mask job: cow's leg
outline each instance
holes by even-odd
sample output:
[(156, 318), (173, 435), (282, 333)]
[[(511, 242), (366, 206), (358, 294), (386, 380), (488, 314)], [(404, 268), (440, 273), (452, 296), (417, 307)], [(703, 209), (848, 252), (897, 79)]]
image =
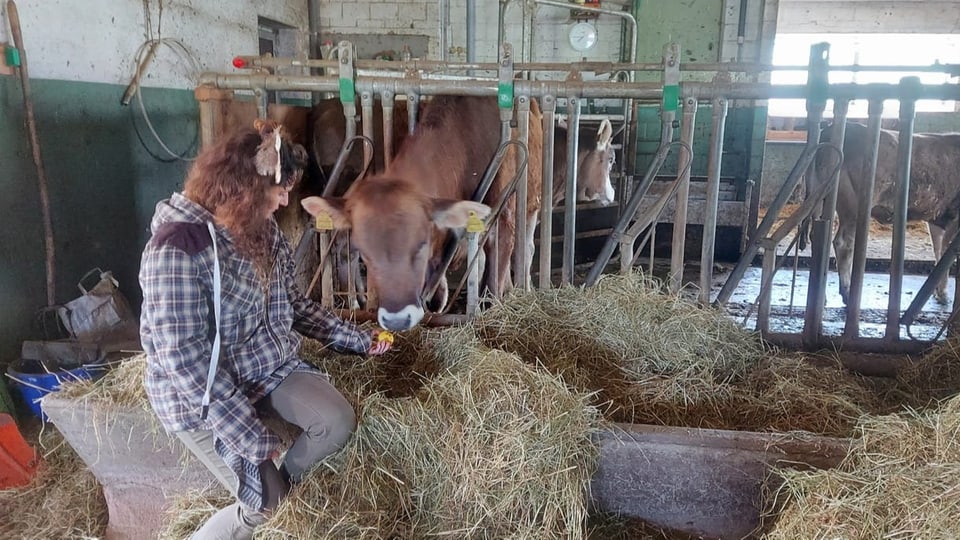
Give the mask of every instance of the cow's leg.
[(358, 250), (352, 250), (350, 253), (350, 271), (353, 278), (353, 286), (351, 291), (356, 293), (351, 302), (352, 309), (359, 309), (366, 305), (365, 291), (366, 293), (365, 281), (361, 271), (360, 262), (360, 255)]
[[(940, 261), (943, 255), (945, 244), (948, 240), (951, 241), (957, 232), (957, 221), (953, 220), (945, 229), (931, 222), (927, 222), (928, 230), (933, 246), (936, 261)], [(944, 305), (948, 304), (949, 300), (946, 289), (949, 275), (948, 273), (937, 283), (934, 297), (938, 303)]]
[(839, 222), (838, 229), (833, 239), (833, 245), (835, 253), (837, 269), (839, 276), (839, 284), (840, 294), (844, 304), (848, 304), (851, 280), (855, 234), (855, 220), (841, 218)]
[(491, 293), (494, 297), (499, 298), (514, 287), (511, 275), (512, 269), (512, 259), (515, 243), (515, 230), (513, 213), (504, 211), (497, 223), (497, 231), (498, 239), (496, 249), (496, 268), (488, 267), (488, 276), (492, 277), (495, 282), (491, 288)]

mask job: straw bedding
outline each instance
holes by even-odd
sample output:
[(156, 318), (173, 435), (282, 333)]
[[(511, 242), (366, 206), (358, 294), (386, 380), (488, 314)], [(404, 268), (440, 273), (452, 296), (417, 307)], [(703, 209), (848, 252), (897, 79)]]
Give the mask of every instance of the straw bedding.
[[(662, 293), (657, 283), (639, 274), (605, 277), (592, 289), (567, 287), (505, 297), (464, 328), (420, 329), (398, 335), (394, 350), (378, 359), (338, 355), (308, 340), (301, 354), (329, 374), (358, 411), (359, 427), (347, 447), (314, 470), (258, 533), (257, 538), (347, 537), (351, 538), (478, 537), (596, 538), (665, 537), (665, 533), (607, 516), (587, 516), (584, 489), (597, 457), (588, 435), (608, 421), (763, 431), (808, 431), (823, 435), (858, 436), (863, 444), (876, 444), (878, 432), (915, 433), (909, 430), (867, 429), (873, 419), (900, 410), (905, 405), (921, 408), (960, 388), (956, 343), (949, 342), (895, 380), (882, 382), (845, 372), (835, 359), (815, 365), (804, 356), (771, 349), (719, 313)], [(217, 493), (202, 492), (185, 497), (181, 507), (199, 510), (163, 536), (172, 539), (202, 522), (218, 505), (208, 502)], [(828, 487), (798, 488), (808, 474), (784, 472), (788, 479), (777, 500), (787, 502), (781, 523), (787, 523), (805, 493), (830, 494)], [(853, 484), (882, 498), (888, 489), (873, 484), (877, 476), (860, 477), (853, 457), (839, 470), (848, 480), (826, 482), (847, 493)], [(903, 482), (928, 498), (947, 502), (952, 491), (914, 476)], [(147, 406), (141, 389), (134, 384), (115, 399), (133, 406)], [(940, 418), (922, 432), (929, 441), (945, 440), (941, 430), (950, 423)], [(895, 452), (895, 445), (888, 441), (856, 463), (881, 463), (880, 452)], [(952, 510), (956, 507), (918, 504), (912, 515)], [(80, 394), (109, 400), (114, 390), (100, 387)], [(826, 519), (860, 524), (866, 518), (839, 514)], [(943, 463), (922, 472), (929, 478), (943, 478)], [(901, 447), (919, 449), (925, 439), (915, 435)], [(807, 537), (805, 533), (778, 533), (781, 537)], [(138, 383), (143, 374), (123, 376)], [(902, 456), (895, 461), (915, 462)]]

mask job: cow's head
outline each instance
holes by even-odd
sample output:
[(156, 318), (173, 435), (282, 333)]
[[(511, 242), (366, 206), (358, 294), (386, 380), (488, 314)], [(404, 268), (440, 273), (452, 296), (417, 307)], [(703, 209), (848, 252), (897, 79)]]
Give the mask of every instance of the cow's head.
[(367, 278), (379, 298), (378, 321), (383, 328), (395, 331), (407, 330), (417, 325), (424, 315), (424, 289), (438, 253), (440, 230), (464, 228), (471, 212), (484, 219), (489, 213), (491, 208), (480, 203), (431, 198), (424, 195), (407, 182), (380, 178), (364, 180), (344, 198), (331, 198), (309, 197), (302, 201), (303, 207), (313, 216), (323, 212), (329, 215), (337, 229), (351, 229), (353, 246), (359, 250), (367, 268)]
[(581, 151), (578, 162), (578, 199), (582, 201), (597, 201), (605, 205), (613, 203), (615, 194), (610, 177), (611, 170), (615, 162), (615, 154), (612, 144), (612, 126), (609, 119), (604, 119), (598, 131), (594, 147), (585, 152)]

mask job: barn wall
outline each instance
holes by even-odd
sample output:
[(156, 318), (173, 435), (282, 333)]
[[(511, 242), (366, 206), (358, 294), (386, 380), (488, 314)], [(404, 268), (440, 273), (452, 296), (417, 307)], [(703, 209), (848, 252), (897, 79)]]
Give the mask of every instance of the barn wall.
[(778, 31), (784, 33), (821, 33), (825, 32), (842, 33), (935, 33), (948, 34), (960, 32), (960, 4), (954, 0), (895, 0), (887, 1), (865, 0), (780, 0), (780, 20)]
[[(135, 52), (147, 36), (144, 4), (149, 5), (154, 37), (157, 29), (157, 2), (91, 2), (87, 0), (17, 0), (31, 81), (39, 137), (49, 185), (57, 256), (57, 304), (78, 296), (76, 281), (93, 266), (114, 271), (127, 298), (139, 306), (140, 294), (136, 276), (150, 216), (157, 201), (180, 187), (188, 164), (165, 156), (145, 125), (136, 99), (126, 108), (119, 101), (133, 73)], [(32, 160), (19, 81), (12, 76), (0, 76), (0, 241), (3, 264), (0, 271), (0, 367), (17, 357), (22, 340), (43, 338), (33, 315), (46, 304), (44, 244), (36, 171)], [(299, 0), (277, 1), (255, 0), (164, 0), (160, 36), (178, 39), (192, 53), (201, 69), (227, 71), (234, 54), (258, 54), (257, 15), (293, 26), (306, 26), (306, 2)], [(194, 70), (171, 48), (162, 49), (143, 79), (143, 100), (151, 122), (172, 151), (193, 155), (196, 150), (198, 108), (193, 96)], [(0, 42), (11, 42), (4, 1), (0, 27)]]

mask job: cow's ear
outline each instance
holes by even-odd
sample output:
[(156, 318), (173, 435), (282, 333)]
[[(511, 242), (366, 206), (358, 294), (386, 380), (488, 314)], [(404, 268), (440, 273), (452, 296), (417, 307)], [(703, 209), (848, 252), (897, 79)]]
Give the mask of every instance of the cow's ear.
[(338, 229), (350, 229), (350, 223), (349, 218), (345, 210), (345, 199), (333, 197), (322, 198), (320, 197), (313, 196), (302, 199), (301, 204), (308, 213), (315, 217), (324, 214), (331, 218), (333, 226)]
[(610, 120), (605, 118), (602, 122), (598, 132), (596, 144), (596, 149), (601, 152), (606, 150), (609, 146), (612, 140), (613, 133), (612, 130), (612, 126)]
[(487, 217), (491, 211), (490, 207), (481, 203), (470, 201), (457, 201), (445, 199), (434, 199), (432, 215), (434, 223), (437, 227), (445, 229), (450, 228), (465, 228), (471, 213), (475, 213), (478, 218), (483, 219)]

